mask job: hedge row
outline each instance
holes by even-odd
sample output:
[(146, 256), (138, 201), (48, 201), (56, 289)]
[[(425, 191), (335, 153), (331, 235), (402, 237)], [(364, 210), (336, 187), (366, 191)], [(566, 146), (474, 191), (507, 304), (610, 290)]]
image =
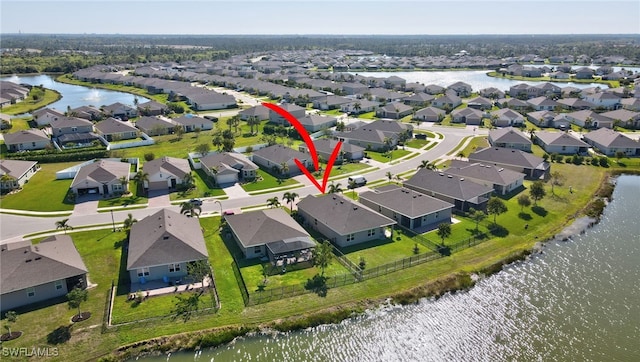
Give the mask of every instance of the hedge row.
[(84, 150), (80, 152), (59, 152), (37, 153), (26, 152), (20, 153), (10, 153), (6, 155), (6, 159), (36, 161), (40, 163), (51, 163), (66, 162), (85, 161), (97, 158), (105, 158), (109, 157), (110, 151), (103, 149), (97, 150)]

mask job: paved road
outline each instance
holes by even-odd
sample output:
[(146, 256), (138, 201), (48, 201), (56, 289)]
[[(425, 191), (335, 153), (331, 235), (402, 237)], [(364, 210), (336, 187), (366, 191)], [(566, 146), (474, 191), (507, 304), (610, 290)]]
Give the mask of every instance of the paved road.
[[(465, 128), (459, 127), (443, 127), (430, 125), (420, 125), (419, 129), (424, 129), (442, 133), (445, 137), (438, 145), (414, 158), (367, 173), (364, 173), (369, 181), (386, 178), (385, 174), (389, 172), (396, 174), (415, 169), (424, 160), (433, 161), (437, 159), (447, 158), (446, 154), (456, 147), (464, 137), (474, 135), (487, 134), (487, 129), (480, 129), (476, 130), (472, 127)], [(20, 240), (22, 235), (42, 231), (55, 229), (55, 222), (66, 217), (37, 217), (2, 214), (0, 218), (0, 243), (14, 242)], [(214, 213), (219, 213), (221, 209), (237, 209), (254, 205), (265, 204), (267, 199), (276, 196), (281, 198), (284, 191), (277, 191), (270, 193), (253, 196), (242, 196), (219, 201), (213, 199), (205, 200), (202, 207), (204, 216)], [(75, 227), (83, 225), (108, 224), (112, 222), (111, 213), (73, 213), (69, 218), (68, 224)], [(129, 212), (139, 220), (153, 213), (166, 206), (157, 206), (151, 205), (145, 209), (125, 210), (113, 211), (113, 218), (116, 223), (122, 222)], [(308, 186), (295, 189), (301, 198), (311, 194), (318, 194), (318, 190), (308, 182)], [(172, 210), (179, 212), (179, 206), (168, 206)], [(346, 185), (346, 181), (343, 179), (335, 181)]]

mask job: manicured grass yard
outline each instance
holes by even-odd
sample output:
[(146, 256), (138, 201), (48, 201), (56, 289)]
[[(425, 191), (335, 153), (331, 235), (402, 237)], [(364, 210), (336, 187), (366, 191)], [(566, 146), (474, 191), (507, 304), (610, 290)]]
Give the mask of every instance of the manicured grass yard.
[[(336, 165), (334, 164), (330, 173), (330, 177), (334, 177), (334, 176), (338, 177), (345, 174), (358, 171), (366, 170), (372, 166), (363, 163), (357, 162), (359, 163), (347, 163), (340, 165)], [(321, 164), (321, 166), (324, 170), (326, 168), (326, 164)]]
[(27, 98), (20, 102), (2, 108), (2, 113), (13, 115), (31, 112), (47, 105), (56, 101), (61, 98), (61, 94), (56, 91), (50, 89), (44, 88), (44, 92), (42, 97), (38, 100), (33, 100), (33, 93), (36, 88), (34, 87), (30, 92)]
[(298, 184), (298, 182), (292, 178), (287, 178), (279, 179), (282, 181), (278, 183), (278, 179), (269, 173), (262, 169), (257, 170), (258, 176), (262, 177), (262, 180), (243, 184), (242, 187), (247, 192), (267, 189)]
[(490, 146), (487, 140), (487, 137), (474, 137), (470, 142), (462, 151), (458, 152), (458, 153), (462, 152), (465, 156), (466, 157), (470, 155), (472, 153), (479, 149), (485, 148)]
[(431, 142), (430, 140), (426, 139), (425, 140), (421, 139), (415, 139), (415, 138), (411, 140), (407, 142), (406, 141), (406, 146), (419, 149), (425, 146)]
[(395, 160), (406, 155), (410, 153), (410, 151), (401, 149), (397, 149), (392, 151), (391, 152), (391, 160), (389, 157), (385, 156), (385, 153), (383, 152), (370, 151), (366, 151), (367, 156), (370, 158), (379, 162), (386, 163), (390, 161)]
[(98, 205), (99, 208), (107, 207), (122, 206), (135, 205), (144, 204), (148, 203), (148, 199), (140, 189), (136, 186), (135, 182), (129, 181), (129, 189), (132, 193), (131, 195), (127, 196), (116, 197), (108, 199), (103, 199), (99, 200)]
[(396, 230), (394, 232), (393, 239), (386, 238), (368, 242), (341, 249), (341, 250), (349, 260), (357, 265), (360, 261), (360, 257), (364, 258), (367, 267), (375, 267), (404, 258), (409, 257), (413, 255), (414, 241), (404, 235), (402, 235)]
[(186, 191), (174, 191), (169, 194), (171, 201), (205, 197), (220, 196), (226, 195), (223, 189), (216, 187), (208, 181), (208, 176), (202, 169), (194, 170), (193, 173), (196, 187), (190, 190)]
[(40, 211), (44, 212), (51, 211), (62, 211), (73, 210), (75, 204), (71, 202), (65, 202), (72, 180), (56, 180), (55, 175), (56, 172), (78, 164), (78, 162), (70, 162), (66, 163), (42, 164), (40, 170), (35, 173), (30, 179), (28, 183), (24, 185), (23, 190), (13, 194), (2, 196), (0, 199), (0, 208), (21, 210)]

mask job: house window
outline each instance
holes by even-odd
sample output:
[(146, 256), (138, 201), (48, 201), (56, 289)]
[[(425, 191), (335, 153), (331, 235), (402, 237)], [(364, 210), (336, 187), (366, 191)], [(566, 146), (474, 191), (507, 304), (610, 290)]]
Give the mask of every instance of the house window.
[(255, 246), (254, 249), (254, 253), (258, 254), (262, 252), (261, 246)]
[(372, 229), (368, 230), (367, 236), (370, 236), (368, 237), (375, 235), (376, 233), (376, 229)]
[(171, 263), (173, 264), (169, 264), (169, 273), (178, 272), (182, 269), (181, 268), (179, 263)]
[(76, 132), (78, 130), (77, 127), (72, 127), (71, 130), (72, 132)]
[(61, 290), (63, 287), (62, 281), (60, 280), (59, 280), (55, 282), (55, 289), (57, 290)]
[(28, 297), (30, 298), (35, 296), (35, 288), (31, 287), (26, 289), (27, 294), (27, 298)]
[(137, 276), (140, 277), (148, 276), (150, 275), (149, 268), (144, 267), (137, 270)]
[(36, 145), (36, 143), (34, 142), (32, 142), (32, 146), (35, 147)]
[(439, 216), (439, 212), (436, 212), (435, 215), (436, 220)]
[(317, 225), (317, 219), (314, 218), (314, 225), (318, 226)]
[(123, 189), (123, 188), (122, 184), (113, 184), (112, 186), (112, 190), (115, 191), (119, 191)]
[(566, 146), (562, 146), (562, 150), (565, 151), (566, 150)]
[(355, 234), (348, 234), (346, 238), (346, 240), (347, 242), (355, 240)]

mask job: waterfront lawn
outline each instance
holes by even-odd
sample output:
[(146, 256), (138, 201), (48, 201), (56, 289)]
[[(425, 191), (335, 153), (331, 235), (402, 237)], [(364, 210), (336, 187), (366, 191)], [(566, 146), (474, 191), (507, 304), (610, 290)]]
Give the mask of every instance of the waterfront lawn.
[[(176, 299), (176, 295), (188, 295), (194, 292), (184, 292), (185, 285), (179, 286), (180, 292), (150, 297), (139, 303), (135, 301), (128, 300), (128, 293), (117, 295), (114, 300), (112, 319), (112, 324), (118, 324), (137, 321), (150, 318), (166, 317), (170, 320), (174, 312)], [(215, 307), (215, 299), (212, 293), (205, 291), (200, 298), (200, 309)], [(122, 289), (129, 289), (128, 282)], [(144, 297), (145, 292), (143, 289), (141, 292)]]
[(351, 262), (358, 265), (361, 257), (366, 261), (366, 267), (370, 268), (382, 265), (414, 255), (413, 250), (415, 242), (403, 233), (394, 229), (393, 239), (387, 238), (371, 241), (340, 249)]
[(100, 199), (98, 203), (98, 208), (123, 206), (144, 204), (148, 203), (148, 199), (140, 189), (136, 186), (135, 182), (130, 181), (128, 189), (131, 191), (131, 194), (107, 199)]
[(12, 127), (9, 129), (2, 130), (2, 133), (12, 133), (17, 132), (23, 130), (27, 130), (31, 128), (29, 122), (31, 119), (31, 117), (27, 117), (23, 118), (17, 118), (11, 119), (11, 123)]
[(298, 184), (296, 180), (292, 178), (283, 178), (279, 179), (262, 169), (257, 170), (258, 179), (261, 178), (261, 180), (242, 184), (243, 189), (248, 192), (252, 191), (256, 191), (286, 186)]
[(69, 211), (73, 210), (75, 204), (67, 199), (67, 197), (72, 180), (56, 180), (55, 175), (56, 172), (78, 164), (78, 162), (66, 162), (68, 163), (41, 164), (40, 170), (30, 178), (29, 182), (24, 185), (22, 190), (16, 193), (7, 195), (0, 197), (0, 207), (8, 209), (24, 210), (46, 212), (51, 211)]
[[(388, 152), (366, 151), (366, 156), (376, 161), (384, 163), (390, 162), (390, 161), (399, 159), (401, 157), (408, 155), (411, 151), (400, 149), (396, 149), (390, 152)], [(389, 157), (389, 153), (391, 156), (393, 157)]]
[(60, 99), (61, 95), (56, 91), (49, 89), (44, 88), (44, 93), (42, 97), (37, 100), (33, 100), (33, 93), (40, 89), (37, 87), (33, 87), (30, 92), (27, 98), (20, 102), (2, 108), (2, 113), (13, 115), (31, 112), (54, 102)]

